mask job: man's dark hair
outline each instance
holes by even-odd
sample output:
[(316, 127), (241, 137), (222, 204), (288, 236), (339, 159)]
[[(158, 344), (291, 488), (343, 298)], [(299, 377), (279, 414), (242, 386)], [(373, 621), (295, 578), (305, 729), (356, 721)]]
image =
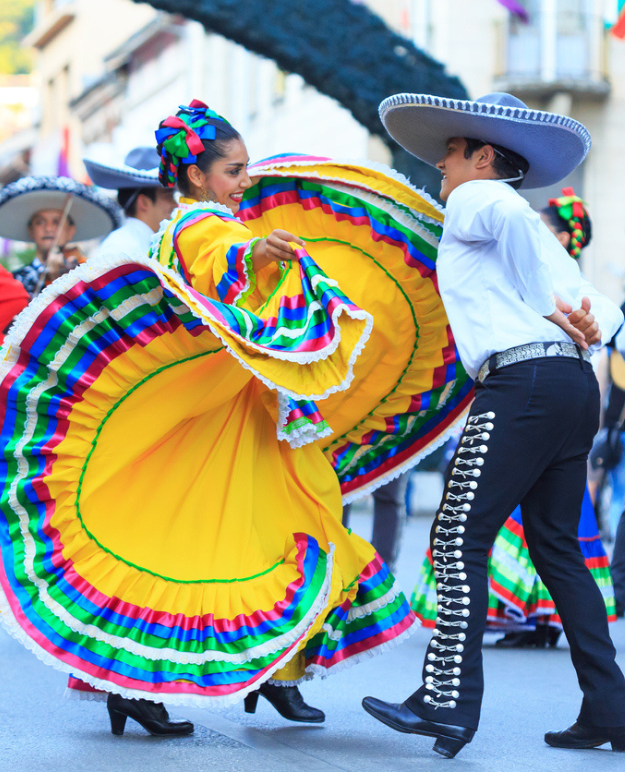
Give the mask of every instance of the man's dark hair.
[(137, 200), (139, 195), (144, 195), (149, 198), (152, 202), (156, 202), (158, 185), (154, 187), (129, 188), (119, 189), (117, 196), (117, 200), (127, 216), (132, 217), (136, 217), (136, 210)]
[[(474, 152), (489, 144), (496, 151), (492, 165), (494, 170), (500, 179), (505, 179), (518, 177), (521, 172), (524, 178), (529, 169), (529, 164), (524, 157), (515, 152), (496, 144), (470, 138), (465, 138), (466, 144), (464, 155), (466, 159), (470, 159)], [(508, 182), (514, 189), (518, 189), (521, 185), (524, 179), (520, 179), (512, 182)]]

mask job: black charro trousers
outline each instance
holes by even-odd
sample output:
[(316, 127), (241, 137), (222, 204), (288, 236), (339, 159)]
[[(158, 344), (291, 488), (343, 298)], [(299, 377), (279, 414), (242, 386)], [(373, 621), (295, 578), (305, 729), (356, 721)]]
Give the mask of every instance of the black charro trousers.
[(577, 536), (586, 479), (587, 456), (599, 423), (599, 389), (591, 364), (569, 357), (546, 357), (499, 368), (476, 386), (476, 394), (463, 435), (446, 474), (444, 495), (431, 531), (431, 546), (437, 580), (438, 610), (435, 632), (427, 650), (423, 673), (424, 685), (407, 700), (407, 706), (422, 718), (474, 729), (478, 727), (484, 685), (481, 650), (488, 605), (487, 562), (496, 534), (520, 502), (526, 539), (532, 561), (555, 602), (560, 615), (583, 696), (579, 720), (586, 725), (604, 727), (625, 727), (625, 679), (615, 661), (615, 650), (609, 635), (605, 606), (600, 591), (584, 563)]

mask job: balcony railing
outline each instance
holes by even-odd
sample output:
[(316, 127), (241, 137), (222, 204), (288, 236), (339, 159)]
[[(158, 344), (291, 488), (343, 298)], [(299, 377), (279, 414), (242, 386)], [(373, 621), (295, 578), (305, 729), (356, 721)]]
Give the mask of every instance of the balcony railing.
[(497, 87), (527, 95), (541, 97), (563, 92), (599, 98), (607, 96), (610, 90), (607, 68), (607, 53), (606, 32), (603, 19), (598, 15), (583, 11), (559, 10), (556, 0), (534, 0), (535, 11), (530, 16), (530, 25), (512, 18), (498, 27), (499, 46), (496, 81)]

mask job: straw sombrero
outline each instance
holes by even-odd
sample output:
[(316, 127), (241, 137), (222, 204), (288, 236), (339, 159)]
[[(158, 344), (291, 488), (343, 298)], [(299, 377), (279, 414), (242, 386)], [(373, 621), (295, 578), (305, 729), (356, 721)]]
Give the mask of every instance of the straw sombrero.
[(591, 146), (590, 134), (582, 124), (567, 116), (531, 109), (520, 100), (510, 94), (495, 92), (473, 101), (451, 99), (431, 95), (403, 93), (388, 97), (380, 104), (379, 113), (387, 132), (406, 150), (430, 165), (435, 166), (445, 153), (447, 141), (453, 137), (472, 138), (495, 144), (518, 153), (528, 161), (529, 169), (520, 186), (524, 188), (537, 188), (557, 183), (569, 174), (584, 160)]
[(42, 176), (40, 177), (25, 177), (8, 185), (0, 191), (0, 236), (9, 239), (27, 242), (31, 240), (28, 229), (29, 222), (36, 212), (49, 209), (63, 210), (68, 193), (73, 196), (69, 214), (77, 229), (72, 241), (83, 241), (108, 235), (111, 231), (120, 227), (122, 221), (119, 207), (108, 197), (92, 188), (66, 177)]

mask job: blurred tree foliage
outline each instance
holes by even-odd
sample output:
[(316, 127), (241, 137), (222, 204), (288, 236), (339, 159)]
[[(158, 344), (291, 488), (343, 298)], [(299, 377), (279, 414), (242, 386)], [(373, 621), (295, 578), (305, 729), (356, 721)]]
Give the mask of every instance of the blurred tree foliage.
[(339, 101), (366, 128), (383, 139), (393, 152), (393, 165), (420, 186), (429, 185), (437, 191), (440, 184), (440, 173), (409, 155), (388, 137), (378, 117), (378, 105), (386, 96), (401, 92), (428, 93), (465, 100), (468, 94), (459, 79), (448, 75), (443, 65), (415, 47), (413, 43), (389, 29), (383, 20), (362, 4), (347, 0), (230, 0), (148, 0), (154, 8), (200, 21), (206, 29), (220, 34), (259, 54), (274, 60), (285, 71), (298, 74), (319, 91)]
[(32, 52), (21, 47), (21, 40), (32, 28), (35, 0), (0, 0), (0, 75), (25, 74), (30, 73), (32, 66)]

